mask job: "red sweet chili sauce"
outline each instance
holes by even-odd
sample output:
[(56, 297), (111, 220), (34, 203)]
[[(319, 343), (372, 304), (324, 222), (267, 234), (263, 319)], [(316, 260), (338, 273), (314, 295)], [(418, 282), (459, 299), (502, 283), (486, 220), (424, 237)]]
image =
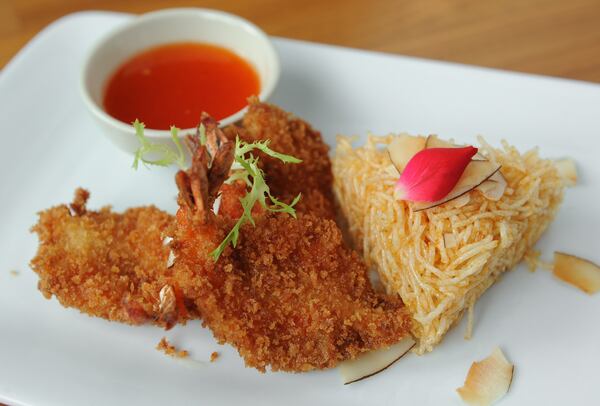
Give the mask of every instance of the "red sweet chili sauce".
[(218, 120), (225, 118), (246, 106), (248, 96), (259, 94), (260, 86), (258, 75), (251, 65), (235, 53), (221, 47), (207, 44), (191, 43), (173, 43), (152, 48), (135, 55), (120, 66), (108, 81), (104, 98), (104, 108), (109, 115), (126, 123), (130, 123), (137, 119), (145, 123), (147, 128), (165, 130), (172, 125), (181, 128), (192, 128), (198, 124), (201, 112), (205, 111)]

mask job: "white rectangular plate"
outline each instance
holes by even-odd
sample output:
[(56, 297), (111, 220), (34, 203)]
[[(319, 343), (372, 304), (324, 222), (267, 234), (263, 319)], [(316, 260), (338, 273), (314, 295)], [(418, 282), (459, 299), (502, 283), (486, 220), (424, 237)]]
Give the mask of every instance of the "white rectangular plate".
[[(0, 161), (0, 350), (0, 401), (21, 405), (136, 405), (191, 404), (302, 405), (313, 404), (344, 405), (388, 404), (421, 405), (462, 404), (454, 389), (461, 386), (472, 361), (485, 357), (498, 345), (517, 366), (513, 384), (502, 405), (529, 405), (600, 404), (598, 364), (600, 360), (600, 295), (588, 296), (554, 279), (546, 270), (530, 273), (522, 266), (504, 276), (476, 305), (474, 338), (464, 341), (465, 320), (451, 331), (435, 351), (424, 356), (409, 355), (382, 374), (349, 386), (342, 386), (336, 370), (303, 374), (265, 373), (246, 368), (234, 349), (216, 344), (210, 333), (197, 322), (166, 332), (154, 327), (131, 327), (89, 317), (44, 299), (36, 288), (37, 278), (27, 266), (37, 247), (37, 237), (29, 233), (39, 210), (70, 201), (75, 187), (82, 186), (92, 191), (91, 209), (110, 204), (117, 210), (150, 203), (172, 212), (176, 209), (173, 170), (131, 170), (131, 158), (108, 143), (87, 115), (77, 92), (82, 58), (100, 36), (132, 17), (123, 14), (90, 12), (63, 17), (38, 35), (0, 74), (0, 120), (2, 157)], [(582, 177), (579, 186), (569, 190), (559, 216), (538, 245), (547, 260), (556, 249), (599, 261), (600, 193), (600, 86), (596, 85), (332, 47), (275, 38), (283, 65), (281, 81), (271, 101), (310, 121), (332, 146), (336, 133), (355, 134), (399, 132), (435, 133), (469, 143), (479, 133), (496, 145), (503, 137), (524, 150), (538, 145), (545, 157), (575, 157)], [(190, 352), (196, 363), (173, 360), (153, 349), (163, 335)], [(222, 354), (216, 363), (206, 363), (212, 350)]]

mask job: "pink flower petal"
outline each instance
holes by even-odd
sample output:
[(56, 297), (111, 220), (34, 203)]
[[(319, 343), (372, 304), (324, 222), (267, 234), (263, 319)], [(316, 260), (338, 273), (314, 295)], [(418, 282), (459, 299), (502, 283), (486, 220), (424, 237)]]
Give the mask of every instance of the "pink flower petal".
[(478, 149), (471, 146), (461, 148), (433, 148), (421, 150), (409, 161), (396, 184), (396, 188), (402, 199), (411, 201), (434, 202), (443, 198), (451, 192), (458, 182), (465, 169)]

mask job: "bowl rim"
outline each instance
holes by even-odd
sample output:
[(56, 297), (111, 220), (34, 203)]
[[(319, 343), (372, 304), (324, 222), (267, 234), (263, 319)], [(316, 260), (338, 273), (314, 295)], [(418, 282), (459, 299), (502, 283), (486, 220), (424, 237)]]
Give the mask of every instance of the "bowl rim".
[[(223, 11), (208, 8), (192, 7), (183, 7), (179, 8), (170, 8), (153, 11), (135, 16), (133, 19), (121, 25), (102, 36), (91, 48), (85, 56), (79, 79), (79, 89), (85, 105), (92, 114), (107, 124), (121, 131), (136, 134), (133, 126), (110, 116), (103, 107), (94, 101), (87, 86), (90, 67), (93, 58), (103, 46), (117, 36), (133, 27), (151, 22), (159, 19), (176, 17), (183, 14), (188, 15), (192, 13), (205, 17), (223, 20), (243, 27), (246, 32), (259, 38), (265, 45), (266, 54), (273, 62), (271, 80), (261, 84), (261, 88), (258, 96), (259, 100), (266, 100), (271, 94), (279, 81), (280, 73), (280, 61), (279, 56), (272, 42), (266, 33), (256, 25), (240, 16)], [(221, 127), (234, 123), (242, 118), (248, 108), (248, 104), (245, 107), (219, 121)], [(171, 139), (171, 131), (146, 128), (144, 132), (146, 136), (163, 139)], [(195, 131), (197, 127), (180, 129), (182, 134)]]

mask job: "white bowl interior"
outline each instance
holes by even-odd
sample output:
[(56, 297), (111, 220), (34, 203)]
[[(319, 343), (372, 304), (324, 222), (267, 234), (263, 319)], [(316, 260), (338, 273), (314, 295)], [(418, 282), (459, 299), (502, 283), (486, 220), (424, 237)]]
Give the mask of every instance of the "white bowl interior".
[[(277, 56), (269, 40), (263, 32), (255, 26), (236, 16), (214, 10), (198, 9), (170, 9), (142, 15), (133, 22), (112, 33), (93, 50), (85, 68), (82, 80), (84, 89), (97, 109), (94, 113), (106, 115), (105, 119), (117, 120), (110, 117), (104, 112), (103, 103), (104, 92), (109, 78), (121, 64), (140, 51), (163, 44), (188, 41), (210, 43), (230, 50), (241, 56), (255, 68), (260, 80), (260, 92), (259, 97), (262, 101), (269, 96), (276, 84), (279, 74), (279, 65)], [(245, 109), (221, 121), (223, 125), (236, 121), (242, 116)]]

